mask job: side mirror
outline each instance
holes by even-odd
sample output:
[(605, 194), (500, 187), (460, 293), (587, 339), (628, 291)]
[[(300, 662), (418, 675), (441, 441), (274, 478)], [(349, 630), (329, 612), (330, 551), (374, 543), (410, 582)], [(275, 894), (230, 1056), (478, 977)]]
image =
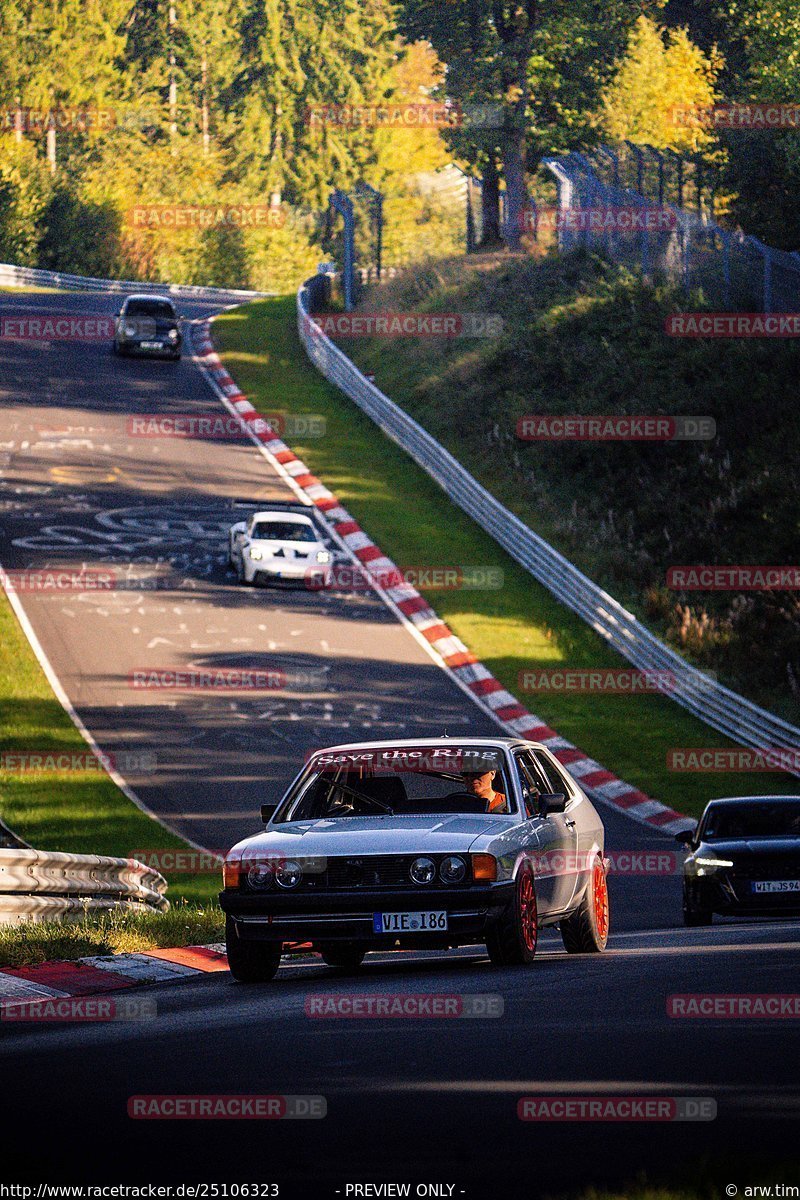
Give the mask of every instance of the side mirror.
[(540, 815), (545, 817), (551, 813), (562, 813), (566, 810), (567, 800), (566, 794), (561, 793), (540, 793), (539, 798), (539, 807)]
[(261, 819), (265, 825), (269, 823), (278, 807), (277, 803), (266, 803), (261, 805), (260, 809)]
[(689, 846), (693, 845), (695, 837), (696, 829), (687, 829), (681, 831), (675, 835), (675, 840), (679, 845)]

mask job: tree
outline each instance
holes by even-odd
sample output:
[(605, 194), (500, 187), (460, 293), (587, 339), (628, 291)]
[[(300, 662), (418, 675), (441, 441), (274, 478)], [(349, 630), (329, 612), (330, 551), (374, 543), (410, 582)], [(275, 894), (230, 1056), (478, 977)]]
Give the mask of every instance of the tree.
[[(593, 137), (590, 116), (624, 46), (630, 28), (638, 13), (628, 0), (605, 0), (600, 21), (594, 0), (457, 0), (443, 5), (440, 0), (402, 0), (400, 25), (409, 37), (429, 39), (446, 66), (446, 92), (468, 112), (473, 104), (499, 110), (498, 126), (467, 124), (452, 137), (452, 145), (492, 170), (501, 161), (507, 196), (506, 240), (513, 249), (520, 243), (527, 200), (526, 174), (535, 168), (544, 152), (585, 144)], [(637, 11), (657, 11), (663, 0), (641, 0)]]
[[(651, 19), (641, 16), (630, 34), (627, 50), (612, 81), (604, 91), (598, 117), (603, 133), (613, 140), (650, 144), (658, 148), (695, 152), (712, 144), (715, 138), (700, 114), (712, 106), (716, 100), (715, 83), (720, 67), (719, 55), (706, 56), (690, 39), (686, 30), (664, 31)], [(686, 119), (676, 116), (678, 112), (686, 114)]]

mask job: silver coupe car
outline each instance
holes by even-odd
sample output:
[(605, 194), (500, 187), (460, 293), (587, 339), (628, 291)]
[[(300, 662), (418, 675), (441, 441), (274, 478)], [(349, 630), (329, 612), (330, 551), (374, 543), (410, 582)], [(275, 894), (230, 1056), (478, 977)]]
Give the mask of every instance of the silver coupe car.
[(446, 948), (484, 943), (495, 966), (532, 963), (541, 927), (559, 925), (567, 952), (576, 953), (603, 951), (610, 929), (602, 821), (587, 796), (543, 745), (514, 738), (442, 738), (417, 741), (365, 742), (314, 752), (279, 803), (261, 806), (266, 830), (240, 842), (226, 856), (221, 904), (226, 916), (226, 938), (230, 970), (243, 983), (273, 979), (285, 945), (310, 943), (330, 966), (356, 970), (369, 950)]

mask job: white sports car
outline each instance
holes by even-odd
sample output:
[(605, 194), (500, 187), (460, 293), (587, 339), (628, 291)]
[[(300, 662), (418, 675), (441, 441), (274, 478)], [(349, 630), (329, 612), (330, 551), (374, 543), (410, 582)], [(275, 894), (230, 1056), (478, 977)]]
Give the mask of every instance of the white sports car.
[(287, 582), (304, 583), (312, 589), (330, 586), (332, 554), (325, 544), (311, 517), (302, 512), (276, 508), (256, 512), (249, 520), (233, 524), (229, 536), (229, 560), (240, 581), (249, 585), (271, 582)]
[(355, 970), (369, 950), (439, 948), (484, 942), (493, 963), (504, 967), (533, 961), (540, 927), (559, 925), (567, 952), (596, 952), (605, 949), (609, 928), (603, 825), (588, 797), (542, 744), (499, 737), (352, 744), (314, 753), (280, 802), (261, 806), (266, 830), (235, 845), (226, 858), (221, 906), (225, 912), (228, 959), (232, 974), (241, 981), (266, 981), (276, 975), (284, 944), (311, 942), (330, 966)]

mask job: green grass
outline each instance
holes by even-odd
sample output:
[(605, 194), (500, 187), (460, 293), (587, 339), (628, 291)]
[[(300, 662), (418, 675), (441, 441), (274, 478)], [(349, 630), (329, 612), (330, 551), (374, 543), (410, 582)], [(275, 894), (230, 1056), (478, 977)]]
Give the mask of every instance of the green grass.
[[(793, 564), (800, 539), (800, 488), (796, 468), (800, 413), (795, 399), (800, 347), (793, 339), (701, 339), (667, 337), (663, 325), (671, 312), (705, 307), (701, 294), (689, 298), (666, 286), (653, 286), (594, 255), (577, 254), (547, 257), (484, 255), (426, 263), (367, 293), (362, 307), (376, 311), (487, 312), (503, 318), (502, 335), (482, 338), (343, 338), (342, 347), (379, 386), (448, 448), (507, 507), (696, 664), (717, 672), (724, 683), (792, 722), (800, 724), (800, 597), (797, 592), (676, 592), (667, 587), (668, 567), (683, 564)], [(638, 442), (523, 441), (516, 437), (517, 420), (529, 414), (712, 416), (716, 435), (704, 441)]]
[[(680, 811), (698, 815), (709, 798), (725, 794), (793, 790), (787, 775), (677, 774), (666, 769), (666, 754), (671, 747), (731, 745), (662, 696), (617, 696), (606, 694), (520, 694), (518, 672), (532, 668), (626, 666), (584, 623), (560, 605), (448, 499), (427, 476), (341, 393), (326, 382), (307, 359), (296, 334), (294, 296), (257, 301), (216, 320), (213, 334), (229, 371), (260, 412), (315, 413), (326, 418), (326, 437), (292, 442), (292, 448), (333, 491), (388, 555), (401, 567), (420, 565), (497, 566), (504, 572), (504, 587), (495, 591), (425, 591), (427, 598), (463, 641), (523, 703), (560, 733), (617, 774)], [(390, 362), (392, 346), (382, 352)]]
[(218, 943), (224, 941), (224, 918), (218, 906), (178, 904), (165, 913), (116, 911), (71, 922), (44, 922), (0, 927), (0, 967), (14, 967), (58, 960), (74, 960), (84, 956), (147, 952), (154, 949)]
[[(76, 853), (94, 853), (128, 857), (136, 850), (186, 850), (186, 843), (137, 808), (102, 771), (16, 772), (0, 769), (0, 817), (14, 832), (36, 848)], [(0, 754), (15, 751), (87, 752), (86, 744), (52, 692), (6, 598), (0, 595)], [(193, 874), (167, 873), (170, 901), (210, 902), (220, 888), (219, 872)]]

